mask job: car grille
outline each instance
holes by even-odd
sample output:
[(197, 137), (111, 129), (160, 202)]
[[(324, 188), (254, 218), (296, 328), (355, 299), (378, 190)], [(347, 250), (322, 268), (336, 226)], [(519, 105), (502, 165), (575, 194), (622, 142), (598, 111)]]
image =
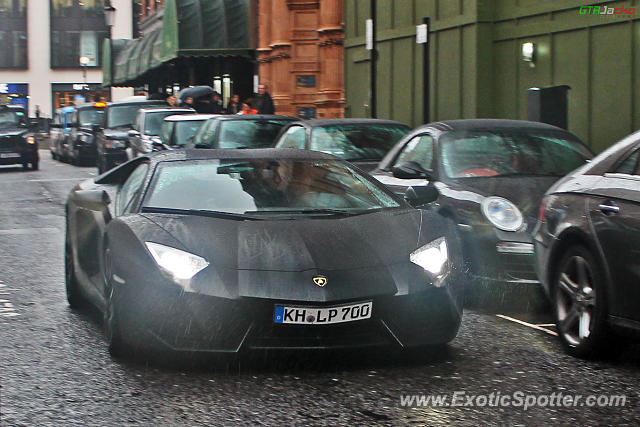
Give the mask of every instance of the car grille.
[(4, 152), (8, 152), (15, 151), (18, 145), (18, 140), (16, 137), (8, 136), (3, 136), (5, 137), (0, 137), (0, 151)]

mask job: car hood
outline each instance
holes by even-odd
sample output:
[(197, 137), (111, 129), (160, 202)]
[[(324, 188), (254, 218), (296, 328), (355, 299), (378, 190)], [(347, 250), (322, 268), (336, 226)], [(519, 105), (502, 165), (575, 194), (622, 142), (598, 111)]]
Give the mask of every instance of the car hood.
[(457, 180), (456, 184), (452, 185), (452, 188), (470, 190), (478, 194), (483, 197), (496, 196), (502, 197), (511, 201), (518, 207), (526, 218), (536, 218), (541, 200), (545, 193), (559, 178), (551, 176), (512, 176), (508, 177), (501, 177), (467, 178)]
[(106, 138), (115, 139), (128, 139), (128, 133), (129, 129), (127, 128), (115, 128), (113, 129), (105, 129), (104, 128), (103, 133)]
[(337, 270), (358, 269), (407, 261), (409, 253), (416, 248), (420, 226), (420, 211), (403, 209), (348, 217), (338, 217), (332, 216), (294, 219), (234, 220), (195, 215), (143, 214), (180, 242), (185, 249), (214, 262), (219, 267), (243, 270), (298, 272), (308, 270)]
[(21, 136), (27, 133), (28, 131), (24, 129), (12, 128), (0, 128), (0, 137), (13, 136)]

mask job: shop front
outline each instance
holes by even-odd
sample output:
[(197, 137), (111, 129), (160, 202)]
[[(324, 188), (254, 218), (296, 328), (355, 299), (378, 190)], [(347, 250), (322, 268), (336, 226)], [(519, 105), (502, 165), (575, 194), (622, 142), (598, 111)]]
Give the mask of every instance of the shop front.
[(52, 91), (52, 95), (53, 111), (61, 107), (81, 104), (86, 102), (99, 101), (105, 101), (109, 99), (109, 90), (103, 87), (98, 83), (55, 83), (51, 85)]
[(28, 112), (29, 100), (28, 84), (20, 83), (0, 83), (0, 104), (12, 104), (23, 105)]

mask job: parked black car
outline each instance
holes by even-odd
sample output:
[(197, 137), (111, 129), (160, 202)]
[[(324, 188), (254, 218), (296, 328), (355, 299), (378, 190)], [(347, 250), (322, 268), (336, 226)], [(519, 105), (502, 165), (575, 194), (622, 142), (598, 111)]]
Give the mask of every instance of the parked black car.
[(560, 181), (550, 188), (542, 202), (535, 238), (538, 274), (555, 309), (559, 336), (567, 351), (572, 355), (585, 357), (610, 347), (611, 341), (618, 338), (609, 329), (640, 330), (640, 313), (638, 309), (640, 302), (640, 132), (636, 132), (599, 155), (591, 162)]
[(407, 125), (395, 121), (374, 119), (319, 119), (315, 120), (301, 121), (294, 122), (283, 128), (274, 146), (278, 148), (295, 148), (312, 150), (334, 155), (357, 165), (365, 171), (371, 171), (385, 155), (399, 140), (411, 130)]
[(372, 175), (397, 193), (403, 194), (409, 186), (428, 186), (441, 194), (431, 207), (454, 220), (463, 238), (466, 259), (473, 288), (468, 291), (473, 302), (477, 297), (493, 297), (491, 290), (502, 291), (504, 286), (539, 283), (535, 270), (532, 232), (536, 223), (539, 204), (546, 190), (561, 177), (580, 166), (592, 157), (592, 153), (577, 137), (566, 131), (546, 124), (522, 121), (480, 119), (439, 122), (421, 126), (402, 139), (381, 162)]
[(165, 118), (172, 115), (191, 114), (196, 114), (195, 110), (189, 108), (171, 107), (161, 107), (143, 108), (138, 111), (132, 130), (128, 131), (129, 141), (129, 146), (127, 150), (128, 159), (153, 152), (153, 139), (160, 136), (163, 123)]
[(110, 103), (105, 109), (105, 114), (104, 127), (100, 128), (96, 133), (97, 165), (99, 173), (102, 173), (128, 160), (126, 150), (129, 137), (128, 132), (132, 127), (139, 109), (155, 106), (166, 106), (165, 101), (153, 100), (136, 100), (134, 101), (129, 101)]
[[(462, 316), (461, 248), (449, 219), (415, 208), (345, 161), (324, 154), (298, 150), (263, 149), (259, 150), (177, 150), (137, 158), (101, 176), (78, 184), (68, 196), (65, 256), (67, 297), (72, 307), (90, 299), (104, 314), (106, 334), (112, 354), (126, 354), (131, 347), (148, 346), (179, 351), (230, 354), (253, 349), (285, 349), (296, 350), (378, 347), (405, 349), (448, 342), (456, 336)], [(408, 191), (408, 200), (419, 205), (422, 195)]]
[(281, 129), (287, 124), (299, 120), (294, 117), (275, 115), (221, 115), (210, 119), (204, 123), (193, 139), (193, 145), (197, 148), (265, 148), (272, 147)]
[(0, 165), (22, 164), (25, 170), (31, 165), (32, 170), (37, 170), (39, 166), (38, 144), (24, 108), (15, 106), (0, 105)]
[(67, 137), (68, 143), (63, 145), (64, 149), (63, 157), (75, 165), (80, 164), (86, 164), (95, 165), (97, 156), (96, 145), (96, 133), (100, 131), (104, 123), (104, 119), (107, 103), (103, 102), (94, 102), (96, 103), (84, 104), (75, 106), (71, 116), (70, 131)]

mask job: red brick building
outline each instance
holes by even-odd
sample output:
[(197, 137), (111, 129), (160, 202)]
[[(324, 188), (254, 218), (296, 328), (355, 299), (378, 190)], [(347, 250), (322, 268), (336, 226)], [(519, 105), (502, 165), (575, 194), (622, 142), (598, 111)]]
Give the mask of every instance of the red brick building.
[(344, 116), (343, 39), (343, 0), (258, 0), (259, 15), (258, 20), (258, 58), (260, 83), (267, 84), (276, 106), (277, 113), (310, 118), (332, 118)]

